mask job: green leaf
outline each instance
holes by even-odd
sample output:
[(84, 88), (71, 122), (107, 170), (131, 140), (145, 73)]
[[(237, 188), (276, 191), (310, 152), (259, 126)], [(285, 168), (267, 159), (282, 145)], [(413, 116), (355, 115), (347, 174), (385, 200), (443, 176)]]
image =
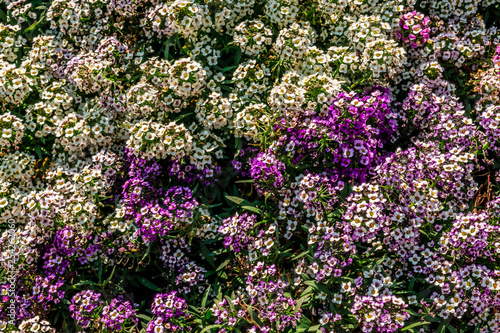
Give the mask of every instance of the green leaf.
[(447, 320), (441, 322), (441, 323), (438, 327), (436, 331), (436, 333), (444, 333), (446, 329), (446, 327), (449, 323), (451, 319), (447, 319)]
[(417, 300), (419, 300), (419, 301), (424, 298), (428, 295), (430, 294), (430, 290), (428, 289), (426, 289), (422, 291), (417, 294)]
[(103, 265), (102, 259), (99, 259), (99, 263), (98, 274), (99, 283), (101, 283), (102, 279), (102, 275)]
[(220, 267), (217, 267), (216, 271), (220, 271), (221, 270), (225, 267), (226, 267), (229, 262), (229, 260), (227, 260), (225, 261), (218, 266)]
[(500, 162), (499, 160), (495, 160), (493, 167), (494, 170), (499, 169), (500, 169)]
[(489, 18), (490, 12), (489, 10), (486, 10), (484, 17), (484, 22), (487, 22)]
[(169, 56), (170, 40), (170, 38), (166, 40), (165, 44), (164, 55), (164, 59), (167, 59), (168, 61)]
[(72, 288), (73, 286), (76, 290), (76, 287), (87, 285), (95, 286), (94, 285), (96, 284), (93, 281), (89, 280), (83, 280), (81, 281), (80, 281), (72, 285)]
[(186, 113), (182, 114), (174, 119), (175, 122), (180, 121), (180, 120), (189, 116), (195, 113), (193, 112), (188, 112), (190, 113)]
[(238, 64), (239, 64), (242, 54), (241, 50), (239, 47), (236, 51), (235, 59), (235, 63)]
[(239, 138), (235, 138), (235, 150), (236, 152), (234, 156), (235, 158), (238, 157), (242, 149), (242, 140)]
[(237, 197), (233, 196), (226, 195), (225, 198), (230, 201), (238, 205), (251, 206), (253, 206), (252, 203), (242, 198)]
[(136, 314), (137, 317), (145, 320), (149, 322), (153, 319), (152, 318), (143, 314)]
[(199, 333), (203, 333), (214, 328), (219, 328), (222, 326), (220, 325), (210, 325), (206, 327)]
[(112, 271), (110, 275), (102, 285), (102, 289), (103, 288), (109, 283), (113, 276), (115, 271), (116, 265), (114, 265), (112, 269)]
[(201, 305), (203, 307), (201, 308), (205, 308), (211, 288), (211, 285), (209, 285), (206, 290), (203, 297)]
[(297, 331), (295, 332), (303, 332), (307, 330), (311, 327), (311, 322), (306, 316), (302, 316), (301, 320), (297, 328)]
[(247, 305), (247, 310), (253, 320), (258, 324), (262, 326), (263, 324), (258, 315), (253, 309), (250, 305)]
[(219, 71), (222, 72), (222, 73), (236, 68), (239, 67), (237, 66), (239, 65), (235, 65), (233, 66), (229, 66), (224, 68)]
[(301, 293), (301, 297), (302, 297), (312, 292), (315, 289), (311, 286), (309, 286)]
[(251, 211), (258, 214), (262, 214), (262, 210), (261, 210), (258, 208), (251, 206), (242, 206), (243, 209)]
[(305, 252), (300, 253), (302, 254), (295, 255), (291, 257), (291, 260), (296, 260), (301, 258), (309, 254), (309, 251), (305, 251)]
[(415, 282), (415, 278), (413, 276), (410, 282), (408, 290), (411, 291), (413, 290), (413, 287)]
[(304, 281), (304, 284), (311, 286), (315, 289), (322, 292), (326, 293), (327, 295), (331, 295), (331, 291), (326, 287), (322, 284), (314, 280), (306, 280), (308, 281)]
[(25, 30), (24, 30), (23, 34), (28, 32), (36, 28), (36, 27), (41, 21), (41, 19), (44, 17), (41, 17), (40, 20), (39, 20), (35, 21), (32, 25)]
[(153, 283), (148, 280), (145, 278), (141, 276), (137, 276), (137, 278), (138, 282), (142, 284), (144, 286), (154, 291), (158, 291), (161, 289)]
[(310, 294), (308, 294), (304, 296), (299, 299), (296, 304), (295, 309), (297, 311), (299, 310), (304, 302), (308, 301), (311, 296), (313, 296)]
[(441, 319), (437, 317), (433, 317), (429, 315), (427, 315), (423, 318), (426, 320), (432, 322), (441, 322)]
[(40, 160), (41, 158), (42, 160), (42, 154), (41, 149), (39, 145), (35, 145), (35, 147), (34, 148), (36, 153)]
[(7, 23), (7, 17), (4, 11), (0, 9), (0, 19), (4, 24)]
[(227, 275), (226, 271), (222, 271), (222, 270), (218, 272), (217, 271), (217, 275), (221, 277), (221, 278), (226, 280), (228, 279), (228, 275)]
[(431, 323), (427, 321), (422, 321), (424, 322), (417, 322), (412, 324), (408, 326), (403, 327), (405, 328), (400, 329), (400, 331), (406, 331), (412, 329), (412, 328), (424, 325), (427, 325)]
[(234, 182), (236, 183), (254, 183), (256, 182), (252, 179), (247, 179), (249, 180), (240, 180)]
[(150, 252), (151, 246), (152, 245), (148, 245), (147, 249), (146, 250), (146, 251), (141, 259), (142, 262), (147, 256)]

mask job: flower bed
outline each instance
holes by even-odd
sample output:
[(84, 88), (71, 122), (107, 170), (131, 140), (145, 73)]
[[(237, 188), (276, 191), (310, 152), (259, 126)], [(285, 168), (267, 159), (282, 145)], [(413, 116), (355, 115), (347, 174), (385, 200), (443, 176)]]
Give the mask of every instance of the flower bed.
[(298, 0), (51, 0), (21, 1), (5, 0), (0, 3), (0, 332), (193, 333), (345, 332), (500, 333), (500, 85), (500, 5), (499, 1)]

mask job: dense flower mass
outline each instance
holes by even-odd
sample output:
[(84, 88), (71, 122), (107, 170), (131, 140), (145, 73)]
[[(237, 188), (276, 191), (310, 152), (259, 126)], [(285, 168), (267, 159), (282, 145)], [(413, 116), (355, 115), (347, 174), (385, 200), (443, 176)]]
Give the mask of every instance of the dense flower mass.
[(500, 1), (332, 0), (42, 0), (32, 1), (0, 0), (0, 332), (166, 333), (171, 332), (222, 333), (292, 333), (296, 332), (389, 333), (499, 333), (500, 325)]

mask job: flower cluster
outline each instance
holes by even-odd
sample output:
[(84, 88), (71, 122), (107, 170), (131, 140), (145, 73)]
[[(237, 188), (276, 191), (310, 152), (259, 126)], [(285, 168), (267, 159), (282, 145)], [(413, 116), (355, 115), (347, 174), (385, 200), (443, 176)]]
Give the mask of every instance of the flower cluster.
[(190, 330), (185, 321), (189, 315), (186, 312), (187, 308), (187, 304), (185, 300), (177, 296), (177, 292), (173, 291), (173, 292), (162, 294), (157, 294), (154, 299), (151, 309), (151, 312), (155, 315), (155, 319), (149, 323), (145, 331), (149, 333), (164, 332), (179, 332), (190, 331)]
[(245, 21), (235, 27), (234, 43), (239, 46), (243, 52), (250, 56), (254, 56), (259, 54), (265, 47), (266, 45), (270, 45), (272, 42), (272, 33), (270, 29), (265, 27), (261, 21)]
[(94, 310), (103, 304), (99, 299), (101, 295), (92, 291), (93, 290), (87, 290), (74, 295), (71, 300), (71, 304), (69, 308), (72, 313), (72, 318), (74, 318), (78, 324), (84, 328), (88, 328), (91, 324), (91, 320), (93, 319)]
[(21, 141), (23, 137), (25, 127), (20, 119), (13, 115), (9, 113), (5, 113), (0, 116), (0, 127), (1, 133), (0, 142), (0, 146), (7, 148), (12, 148), (18, 145)]
[(352, 310), (353, 313), (359, 321), (363, 322), (362, 331), (365, 332), (386, 332), (390, 333), (395, 332), (404, 326), (404, 322), (411, 316), (405, 311), (406, 305), (402, 298), (394, 296), (387, 295), (375, 297), (368, 296), (356, 297)]
[[(0, 101), (7, 103), (18, 104), (24, 101), (30, 93), (34, 84), (33, 80), (27, 75), (27, 70), (26, 66), (17, 67), (13, 64), (7, 62), (0, 58)], [(24, 66), (27, 62), (23, 62)]]
[(137, 325), (138, 320), (134, 311), (132, 305), (129, 301), (124, 301), (121, 295), (117, 298), (112, 300), (110, 304), (103, 307), (100, 320), (103, 324), (105, 329), (112, 331), (118, 332), (128, 326), (133, 325)]
[(429, 26), (430, 24), (430, 18), (425, 16), (421, 13), (417, 13), (416, 11), (412, 11), (403, 15), (399, 24), (400, 30), (396, 34), (398, 38), (403, 40), (404, 43), (409, 43), (411, 48), (416, 48), (425, 44), (429, 39), (429, 34), (431, 30)]

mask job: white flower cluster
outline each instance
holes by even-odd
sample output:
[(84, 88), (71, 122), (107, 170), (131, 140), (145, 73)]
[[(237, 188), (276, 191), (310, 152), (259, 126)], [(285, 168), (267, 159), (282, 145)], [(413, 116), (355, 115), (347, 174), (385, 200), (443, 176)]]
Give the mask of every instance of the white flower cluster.
[(139, 122), (132, 125), (128, 128), (130, 136), (127, 142), (127, 146), (137, 155), (142, 156), (147, 159), (155, 158), (160, 159), (166, 158), (167, 156), (180, 157), (188, 155), (193, 149), (192, 136), (184, 126), (171, 122), (167, 124), (158, 123), (149, 121), (151, 122)]
[(361, 58), (360, 70), (370, 73), (373, 78), (380, 78), (382, 74), (388, 74), (389, 78), (394, 78), (402, 71), (402, 67), (406, 61), (405, 52), (403, 48), (399, 47), (395, 41), (391, 40), (381, 39), (367, 43), (366, 47)]
[(210, 10), (210, 17), (212, 17), (213, 24), (212, 28), (219, 33), (227, 32), (232, 34), (234, 30), (235, 25), (242, 21), (243, 18), (250, 16), (254, 13), (254, 7), (257, 0), (218, 0), (211, 2)]
[[(480, 59), (485, 56), (490, 49), (495, 47), (500, 40), (499, 32), (496, 26), (487, 28), (482, 20), (473, 17), (470, 21), (451, 21), (454, 23), (442, 28), (441, 32), (432, 38), (432, 43), (427, 47), (422, 49), (416, 57), (421, 58), (426, 58), (433, 52), (434, 56), (443, 60), (453, 63), (456, 67), (460, 67), (467, 61), (476, 59)], [(475, 64), (472, 68), (476, 68)]]
[(212, 128), (219, 129), (227, 125), (228, 119), (232, 119), (232, 110), (231, 103), (228, 99), (223, 97), (220, 93), (216, 92), (212, 92), (206, 99), (200, 99), (196, 105), (196, 109), (195, 110), (198, 121), (202, 124), (207, 128), (212, 129)]
[(246, 54), (250, 56), (255, 56), (259, 54), (266, 46), (271, 44), (273, 35), (271, 30), (265, 26), (263, 22), (256, 20), (252, 20), (248, 21), (245, 21), (236, 26), (235, 31), (233, 38), (234, 40), (234, 44), (240, 46), (241, 50)]
[(170, 4), (158, 4), (147, 16), (147, 17), (151, 24), (154, 31), (161, 37), (169, 37), (178, 32), (189, 38), (193, 36), (194, 38), (199, 29), (209, 29), (213, 23), (208, 13), (208, 9), (206, 5), (201, 5), (191, 0), (177, 0)]
[(198, 129), (194, 126), (190, 128), (193, 132), (193, 136), (194, 148), (190, 156), (190, 163), (196, 166), (197, 168), (202, 169), (206, 167), (210, 167), (215, 161), (223, 157), (223, 152), (222, 150), (225, 146), (223, 139), (205, 128), (196, 134), (195, 130)]
[(135, 85), (129, 88), (126, 95), (127, 101), (127, 108), (128, 116), (136, 118), (140, 118), (149, 116), (153, 114), (157, 111), (158, 107), (158, 97), (159, 91), (152, 85), (144, 82), (140, 82)]
[(169, 81), (170, 88), (177, 96), (187, 98), (194, 96), (199, 96), (205, 88), (207, 73), (199, 63), (188, 58), (184, 58), (175, 61), (170, 68), (169, 71), (170, 76)]
[(58, 139), (54, 147), (54, 151), (59, 151), (63, 149), (67, 151), (81, 151), (90, 146), (96, 147), (97, 146), (110, 146), (114, 130), (113, 119), (105, 113), (101, 113), (99, 109), (91, 108), (96, 103), (93, 101), (89, 101), (85, 104), (83, 104), (81, 113), (71, 113), (63, 118), (56, 129), (55, 134)]
[(308, 75), (301, 75), (293, 71), (289, 71), (283, 76), (282, 83), (274, 86), (270, 93), (268, 100), (270, 106), (281, 111), (285, 115), (297, 114), (306, 111), (310, 112), (315, 111), (326, 111), (335, 95), (341, 91), (341, 82), (333, 79), (326, 75), (320, 75), (316, 74)]
[(309, 22), (304, 22), (302, 25), (295, 22), (288, 27), (281, 30), (276, 41), (273, 46), (274, 49), (281, 59), (292, 60), (299, 59), (303, 56), (307, 49), (315, 43), (315, 32), (310, 26)]
[[(140, 81), (137, 85), (130, 87), (127, 95), (129, 107), (132, 110), (145, 109), (140, 114), (149, 109), (145, 114), (151, 116), (155, 113), (158, 118), (165, 116), (164, 112), (168, 113), (175, 112), (179, 112), (188, 105), (189, 100), (180, 97), (170, 88), (169, 79), (169, 71), (171, 66), (168, 61), (154, 57), (145, 62), (140, 65), (142, 76)], [(138, 98), (133, 95), (138, 93), (141, 94), (140, 104), (144, 106), (138, 107), (134, 101)], [(144, 93), (147, 89), (147, 94)], [(159, 108), (161, 112), (156, 109)]]
[(385, 39), (389, 32), (390, 33), (392, 28), (390, 24), (383, 22), (379, 16), (361, 16), (358, 20), (354, 22), (348, 27), (348, 31), (349, 43), (355, 46), (357, 50), (363, 51), (365, 47), (367, 47), (370, 42), (373, 42), (379, 39)]
[(54, 134), (57, 127), (62, 119), (68, 114), (74, 111), (73, 107), (75, 100), (81, 100), (73, 94), (77, 86), (68, 84), (63, 80), (59, 81), (55, 81), (41, 93), (41, 100), (34, 104), (30, 104), (26, 110), (27, 129), (33, 132), (36, 137), (43, 137)]
[(34, 84), (33, 80), (26, 75), (26, 67), (18, 67), (5, 61), (0, 58), (0, 101), (6, 103), (18, 104), (23, 102), (32, 90)]
[(119, 232), (119, 233), (123, 234), (123, 237), (128, 238), (127, 241), (131, 241), (133, 239), (129, 236), (135, 234), (128, 230), (133, 230), (134, 226), (132, 220), (125, 218), (126, 212), (126, 207), (118, 206), (113, 213), (113, 214), (108, 217), (103, 223), (104, 225), (108, 227), (108, 232), (115, 233)]
[(23, 37), (21, 36), (17, 37), (16, 34), (21, 28), (19, 25), (5, 25), (0, 22), (0, 54), (8, 61), (12, 62), (17, 59), (17, 54), (14, 52), (15, 48), (20, 46), (24, 43), (22, 41)]
[(258, 126), (262, 126), (266, 127), (270, 121), (269, 112), (265, 104), (250, 104), (245, 107), (241, 111), (236, 114), (234, 127), (235, 131), (234, 133), (236, 137), (243, 137), (248, 140), (257, 142), (259, 141), (258, 134), (262, 131)]
[(29, 183), (34, 174), (33, 166), (35, 162), (34, 157), (28, 154), (22, 152), (16, 151), (15, 153), (11, 153), (3, 156), (2, 161), (0, 164), (0, 180), (12, 183), (18, 183), (23, 185)]
[(253, 98), (256, 97), (260, 99), (265, 95), (266, 89), (268, 89), (269, 83), (270, 70), (262, 64), (252, 59), (240, 64), (233, 74), (232, 80), (235, 84), (235, 88), (232, 93), (239, 96), (240, 100), (244, 103)]
[(301, 60), (294, 69), (297, 72), (303, 75), (323, 74), (327, 74), (332, 75), (333, 73), (330, 64), (332, 60), (329, 55), (322, 50), (315, 46), (310, 46), (306, 51), (303, 56)]
[(80, 91), (88, 94), (97, 92), (111, 84), (107, 77), (110, 73), (111, 62), (106, 60), (101, 60), (96, 52), (90, 52), (88, 53), (79, 55), (76, 59), (72, 59), (72, 66), (68, 66), (66, 70), (66, 74), (69, 80), (77, 86)]
[(19, 326), (20, 331), (18, 332), (30, 332), (37, 333), (35, 332), (51, 333), (55, 333), (56, 329), (51, 327), (50, 323), (49, 322), (45, 320), (41, 320), (39, 316), (37, 316), (23, 321)]
[(422, 3), (423, 6), (427, 5), (429, 8), (432, 15), (438, 15), (443, 18), (448, 18), (452, 16), (460, 17), (463, 16), (470, 16), (476, 13), (478, 9), (482, 4), (484, 2), (484, 6), (488, 6), (489, 4), (494, 3), (495, 0), (489, 0), (483, 1), (479, 0), (465, 0), (453, 1), (449, 0), (437, 1), (429, 1), (427, 0)]
[(286, 26), (294, 22), (296, 16), (299, 11), (299, 0), (268, 0), (264, 8), (264, 12), (272, 23), (276, 24), (281, 28)]
[(25, 127), (23, 123), (19, 118), (9, 113), (4, 114), (0, 115), (0, 147), (4, 147), (9, 148), (14, 147), (20, 143), (23, 137), (24, 133)]

